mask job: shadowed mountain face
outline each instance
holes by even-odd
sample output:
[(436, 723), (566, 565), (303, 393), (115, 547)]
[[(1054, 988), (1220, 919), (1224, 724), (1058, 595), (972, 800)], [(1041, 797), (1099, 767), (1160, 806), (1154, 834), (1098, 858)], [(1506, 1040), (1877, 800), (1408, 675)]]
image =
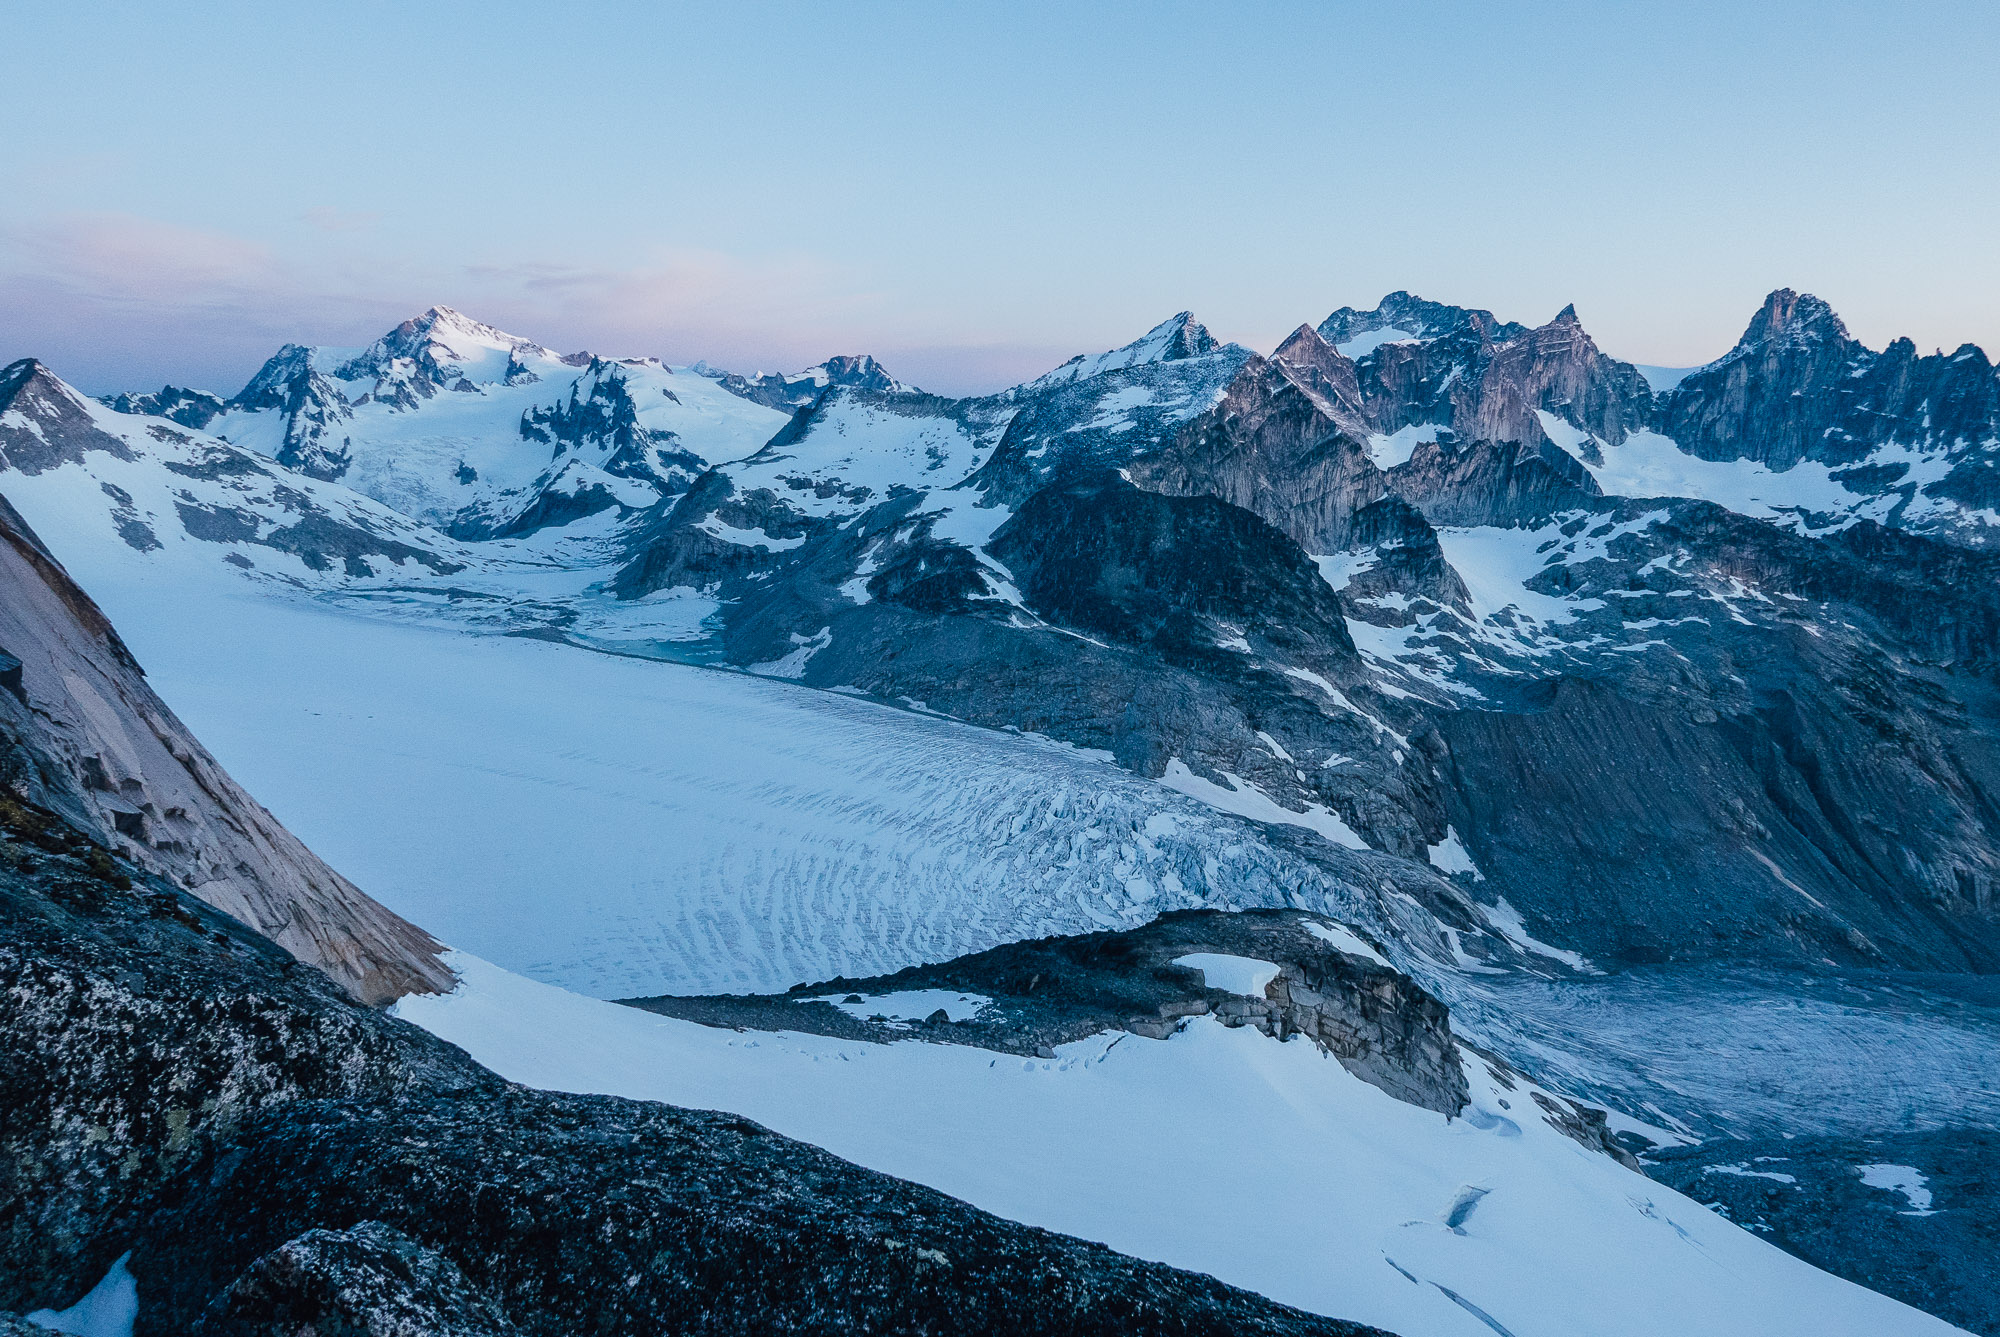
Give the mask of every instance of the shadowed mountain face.
[(1909, 339), (1897, 339), (1878, 355), (1852, 339), (1836, 314), (1818, 297), (1781, 290), (1770, 295), (1729, 356), (1684, 378), (1664, 400), (1659, 429), (1705, 459), (1751, 459), (1781, 471), (1805, 459), (1837, 466), (1863, 466), (1851, 480), (1860, 489), (1893, 488), (1909, 477), (1913, 463), (1900, 452), (1894, 464), (1865, 465), (1883, 446), (1941, 447), (1952, 470), (1925, 491), (1934, 497), (1988, 507), (1993, 493), (1982, 485), (1992, 467), (1982, 459), (2000, 421), (2000, 381), (1985, 353), (1969, 344), (1950, 354), (1919, 355)]

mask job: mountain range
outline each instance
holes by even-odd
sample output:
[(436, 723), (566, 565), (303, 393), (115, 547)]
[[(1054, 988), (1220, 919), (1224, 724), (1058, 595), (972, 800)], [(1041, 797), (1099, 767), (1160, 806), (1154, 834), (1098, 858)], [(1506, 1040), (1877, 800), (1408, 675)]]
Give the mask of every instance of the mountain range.
[[(795, 898), (725, 939), (674, 893), (624, 900), (595, 885), (551, 895), (589, 927), (571, 959), (523, 925), (499, 964), (552, 982), (652, 978), (629, 1006), (722, 1034), (778, 1033), (766, 1061), (816, 1068), (793, 1031), (890, 1050), (913, 1038), (1067, 1065), (1100, 1035), (1303, 1037), (1360, 1083), (1398, 1107), (1381, 1136), (1431, 1147), (1410, 1109), (1460, 1128), (1532, 1125), (1516, 1174), (1540, 1182), (1572, 1153), (1593, 1158), (1576, 1191), (1600, 1205), (1635, 1168), (1726, 1209), (1810, 1261), (1979, 1332), (2000, 1332), (1989, 1286), (1993, 1092), (1920, 1118), (1878, 1080), (1843, 1124), (1789, 1106), (1755, 1115), (1716, 1072), (1670, 1082), (1620, 1039), (1644, 1003), (1662, 1035), (1730, 1007), (1812, 1010), (1819, 986), (1890, 998), (1986, 1037), (2000, 965), (2000, 490), (2000, 375), (1981, 350), (1866, 349), (1819, 298), (1773, 291), (1723, 358), (1689, 370), (1634, 367), (1602, 352), (1571, 307), (1535, 327), (1401, 293), (1303, 325), (1267, 354), (1217, 340), (1191, 313), (994, 395), (948, 399), (902, 384), (870, 356), (841, 356), (790, 376), (563, 353), (436, 307), (359, 350), (286, 345), (234, 396), (181, 387), (90, 400), (34, 360), (0, 370), (0, 555), (16, 563), (0, 644), (19, 667), (0, 703), (10, 787), (140, 877), (207, 903), (328, 973), (362, 1002), (385, 1002), (529, 1085), (660, 1099), (617, 1067), (551, 1069), (517, 1030), (542, 1007), (593, 1034), (626, 1035), (624, 1019), (543, 999), (362, 894), (250, 800), (154, 694), (123, 641), (63, 568), (97, 573), (151, 628), (167, 606), (259, 609), (471, 641), (726, 669), (811, 690), (797, 726), (762, 726), (749, 697), (715, 715), (715, 734), (775, 767), (740, 791), (725, 760), (640, 761), (620, 784), (760, 795), (804, 785), (779, 764), (815, 710), (889, 745), (893, 714), (981, 777), (978, 748), (1038, 748), (1035, 785), (1102, 790), (1093, 818), (1071, 796), (882, 854), (877, 883), (842, 883), (847, 836), (745, 877)], [(1337, 1311), (1228, 1252), (1178, 1254), (1128, 1223), (1015, 1211), (975, 1176), (962, 1191), (982, 1207), (1206, 1271), (1307, 1308), (1406, 1332), (1610, 1330), (1612, 1308), (1561, 1316), (1454, 1254), (1401, 1243), (1382, 1284)], [(964, 824), (946, 787), (895, 810), (871, 787), (787, 799), (884, 833)], [(752, 1114), (867, 1164), (957, 1192), (961, 1181), (781, 1101)], [(464, 1242), (440, 1243), (419, 1208), (369, 1201), (526, 1328), (543, 1324)], [(1962, 1195), (1944, 1211), (1854, 1195), (1884, 1165)], [(218, 1287), (273, 1248), (304, 1249), (310, 1215), (206, 1268)], [(1189, 957), (1271, 963), (1272, 977), (1238, 991), (1181, 967)], [(1502, 1163), (1481, 1160), (1441, 1220), (1460, 1238)], [(967, 912), (954, 929), (886, 900), (898, 879)], [(981, 866), (1033, 849), (999, 913)], [(273, 1133), (295, 1172), (320, 1134), (303, 1124)], [(659, 1060), (724, 1073), (678, 1030)], [(161, 638), (207, 672), (249, 656)], [(722, 1075), (664, 1090), (734, 1109)], [(603, 726), (559, 689), (524, 708)], [(745, 987), (692, 987), (696, 951)], [(63, 1275), (93, 1280), (111, 1261), (95, 1243)], [(238, 1182), (212, 1178), (187, 1204), (232, 1202)], [(660, 886), (708, 888), (712, 854)], [(404, 1244), (360, 1237), (309, 1248), (397, 1252)], [(683, 962), (645, 976), (616, 963), (674, 954)], [(172, 1313), (212, 1301), (177, 1281)], [(907, 1017), (873, 999), (937, 1001)], [(388, 1122), (368, 1137), (441, 1136)], [(426, 763), (369, 754), (370, 772)]]

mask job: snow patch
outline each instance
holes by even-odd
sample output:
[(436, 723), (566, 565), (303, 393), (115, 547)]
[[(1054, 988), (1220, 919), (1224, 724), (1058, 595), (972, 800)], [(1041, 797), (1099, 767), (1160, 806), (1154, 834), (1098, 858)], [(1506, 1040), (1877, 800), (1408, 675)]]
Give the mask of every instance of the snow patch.
[(1178, 758), (1169, 759), (1161, 784), (1222, 810), (1263, 822), (1299, 826), (1316, 832), (1334, 843), (1353, 849), (1367, 849), (1367, 845), (1337, 814), (1320, 805), (1310, 805), (1302, 812), (1283, 807), (1250, 782), (1227, 772), (1221, 772), (1229, 787), (1220, 785), (1196, 775)]
[(1418, 445), (1436, 442), (1442, 424), (1424, 423), (1407, 425), (1390, 434), (1376, 433), (1370, 435), (1366, 444), (1367, 453), (1377, 466), (1385, 471), (1408, 462)]
[(1529, 935), (1520, 912), (1510, 905), (1503, 896), (1494, 906), (1480, 905), (1481, 911), (1490, 924), (1505, 937), (1523, 950), (1558, 961), (1581, 973), (1601, 974), (1586, 958), (1575, 952), (1547, 944)]
[(1798, 1182), (1795, 1176), (1779, 1172), (1750, 1169), (1747, 1163), (1724, 1165), (1712, 1165), (1704, 1168), (1702, 1174), (1723, 1174), (1739, 1177), (1756, 1178), (1794, 1185)]
[(1307, 921), (1305, 927), (1313, 936), (1342, 952), (1371, 960), (1383, 966), (1393, 968), (1386, 958), (1348, 927), (1336, 923)]
[(875, 995), (832, 994), (799, 1001), (828, 1003), (858, 1019), (873, 1020), (878, 1018), (905, 1022), (926, 1020), (941, 1009), (951, 1022), (972, 1020), (992, 1004), (991, 997), (937, 989), (918, 989)]
[(1280, 966), (1264, 960), (1220, 953), (1192, 953), (1175, 958), (1171, 964), (1198, 970), (1202, 975), (1205, 987), (1244, 996), (1263, 998), (1267, 987), (1281, 974)]
[(29, 1323), (74, 1337), (131, 1337), (138, 1311), (136, 1281), (128, 1268), (130, 1252), (117, 1259), (102, 1280), (89, 1292), (69, 1308), (59, 1311), (40, 1309), (22, 1315)]
[(1385, 344), (1409, 341), (1418, 338), (1418, 334), (1395, 327), (1385, 327), (1380, 329), (1359, 334), (1345, 341), (1335, 345), (1337, 351), (1351, 360), (1358, 360), (1367, 356)]
[(1468, 874), (1476, 880), (1484, 880), (1484, 874), (1479, 870), (1452, 827), (1448, 827), (1444, 839), (1428, 847), (1428, 858), (1432, 866), (1448, 874)]
[(1927, 1185), (1927, 1177), (1914, 1167), (1884, 1163), (1855, 1166), (1864, 1185), (1899, 1193), (1908, 1201), (1911, 1207), (1900, 1214), (1916, 1216), (1926, 1216), (1936, 1214), (1932, 1207), (1933, 1197)]

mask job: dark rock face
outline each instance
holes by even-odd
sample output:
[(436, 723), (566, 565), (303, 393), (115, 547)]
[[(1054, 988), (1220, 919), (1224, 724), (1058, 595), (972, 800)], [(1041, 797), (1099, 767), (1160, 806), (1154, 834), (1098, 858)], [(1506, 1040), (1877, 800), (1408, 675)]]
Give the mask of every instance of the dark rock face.
[(0, 499), (0, 645), (21, 664), (20, 694), (0, 696), (0, 777), (29, 800), (53, 809), (112, 850), (264, 931), (371, 1002), (451, 986), (431, 937), (377, 904), (313, 855), (234, 782), (157, 696), (101, 611), (74, 583), (10, 506)]
[[(1013, 1053), (1036, 1054), (1112, 1029), (1163, 1040), (1190, 1017), (1213, 1016), (1228, 1026), (1251, 1026), (1280, 1041), (1300, 1035), (1334, 1055), (1352, 1072), (1398, 1099), (1454, 1117), (1467, 1105), (1467, 1087), (1445, 1007), (1409, 978), (1376, 960), (1329, 945), (1321, 921), (1297, 911), (1178, 911), (1136, 930), (1027, 941), (870, 980), (835, 979), (772, 996), (627, 999), (632, 1006), (714, 1025), (810, 1031), (887, 1042), (914, 1034)], [(964, 1022), (937, 1016), (917, 1026), (862, 1021), (816, 998), (847, 993), (874, 994), (912, 989), (958, 990), (992, 998), (992, 1005)], [(1280, 973), (1259, 999), (1206, 987), (1199, 971), (1173, 964), (1177, 957), (1206, 952), (1245, 956), (1277, 965)]]
[(259, 1259), (323, 1221), (375, 1220), (451, 1261), (476, 1293), (490, 1297), (522, 1332), (788, 1331), (1101, 1333), (1356, 1332), (1358, 1328), (1289, 1311), (1215, 1282), (988, 1216), (926, 1189), (871, 1174), (737, 1117), (600, 1097), (559, 1096), (516, 1089), (493, 1099), (362, 1105), (301, 1101), (271, 1112), (227, 1155), (210, 1158), (186, 1177), (132, 1262), (142, 1280), (140, 1337), (179, 1330), (247, 1269), (272, 1269)]
[(1651, 425), (1652, 390), (1637, 369), (1602, 354), (1580, 323), (1573, 307), (1566, 307), (1553, 321), (1493, 347), (1486, 355), (1472, 395), (1452, 424), (1460, 438), (1471, 441), (1539, 441), (1547, 438), (1537, 412), (1552, 412), (1611, 446), (1621, 443), (1632, 432)]
[(0, 1305), (17, 1311), (70, 1305), (130, 1246), (139, 1289), (138, 1333), (662, 1332), (1364, 1333), (1364, 1328), (1302, 1314), (1200, 1277), (992, 1217), (936, 1193), (860, 1169), (732, 1116), (514, 1088), (416, 1028), (356, 1006), (266, 941), (166, 886), (124, 869), (53, 816), (7, 803), (0, 865), (0, 1102)]
[(126, 393), (105, 397), (100, 401), (119, 412), (163, 417), (195, 430), (203, 430), (227, 408), (221, 397), (201, 391), (168, 385), (157, 392), (137, 395)]
[(1217, 648), (1217, 625), (1221, 622), (1255, 635), (1276, 653), (1353, 683), (1362, 669), (1345, 625), (1341, 603), (1297, 546), (1255, 516), (1209, 497), (1169, 497), (1142, 491), (1111, 474), (1039, 491), (995, 535), (989, 548), (1015, 575), (1030, 606), (1056, 623), (1159, 650), (1170, 662), (1202, 664), (1233, 653)]
[(1448, 608), (1469, 613), (1469, 594), (1460, 575), (1446, 560), (1436, 531), (1421, 511), (1393, 492), (1354, 513), (1349, 539), (1350, 551), (1363, 553), (1366, 565), (1352, 571), (1341, 589), (1341, 602), (1351, 616), (1380, 625), (1407, 625), (1428, 613)]
[[(1878, 355), (1852, 339), (1833, 310), (1816, 297), (1786, 289), (1771, 293), (1730, 355), (1682, 380), (1662, 401), (1659, 429), (1696, 454), (1709, 459), (1752, 459), (1782, 470), (1806, 459), (1837, 466), (1854, 463), (1888, 444), (1944, 451), (1954, 465), (1947, 482), (1930, 485), (1925, 494), (1984, 507), (1989, 490), (1980, 482), (1990, 465), (1982, 448), (2000, 436), (2000, 378), (1982, 350), (1967, 344), (1951, 354), (1919, 355), (1909, 339), (1897, 339)], [(1901, 493), (1895, 521), (1929, 527), (1936, 522), (1920, 514), (1904, 515), (1917, 490), (1897, 477), (1849, 475), (1848, 484), (1864, 492)]]
[[(1866, 1138), (1793, 1137), (1762, 1140), (1719, 1139), (1693, 1147), (1664, 1148), (1649, 1154), (1648, 1173), (1820, 1268), (1897, 1299), (1979, 1334), (2000, 1334), (2000, 1294), (1993, 1286), (1993, 1260), (2000, 1257), (2000, 1134), (1975, 1129), (1892, 1133)], [(1915, 1187), (1918, 1196), (1864, 1182), (1863, 1168), (1886, 1167), (1873, 1173)]]
[(453, 1048), (349, 1001), (334, 983), (203, 903), (113, 861), (102, 848), (48, 812), (0, 796), (0, 1053), (0, 1105), (8, 1114), (0, 1124), (0, 1308), (65, 1307), (95, 1283), (144, 1227), (151, 1200), (211, 1136), (226, 1138), (264, 1107), (294, 1098), (387, 1096), (419, 1089), (459, 1090), (500, 1085)]
[(1346, 548), (1353, 514), (1385, 492), (1384, 477), (1354, 434), (1341, 428), (1341, 419), (1356, 423), (1352, 411), (1333, 397), (1325, 368), (1331, 359), (1299, 364), (1277, 355), (1248, 362), (1214, 409), (1189, 423), (1157, 453), (1135, 461), (1128, 473), (1139, 487), (1175, 495), (1209, 495), (1265, 518), (1309, 552), (1336, 552)]
[(1593, 506), (1602, 493), (1596, 482), (1576, 459), (1552, 444), (1465, 442), (1441, 434), (1438, 441), (1417, 445), (1409, 459), (1387, 471), (1387, 485), (1439, 527), (1489, 525), (1510, 527), (1536, 523), (1563, 513)]
[[(2000, 916), (1995, 913), (1992, 612), (1996, 583), (1990, 557), (1864, 523), (1820, 540), (1699, 503), (1681, 503), (1650, 516), (1583, 563), (1552, 562), (1533, 584), (1604, 606), (1583, 612), (1525, 687), (1518, 677), (1480, 678), (1487, 706), (1438, 715), (1454, 821), (1492, 887), (1546, 925), (1544, 934), (1615, 962), (1709, 959), (1831, 961), (1949, 970), (1992, 970), (2000, 961)], [(1571, 650), (1597, 636), (1640, 652)]]
[[(1324, 321), (1317, 332), (1330, 343), (1353, 346), (1354, 402), (1372, 431), (1391, 432), (1416, 424), (1439, 424), (1464, 443), (1515, 443), (1554, 447), (1538, 414), (1547, 412), (1596, 439), (1615, 446), (1632, 432), (1652, 425), (1655, 400), (1642, 375), (1634, 367), (1603, 355), (1569, 306), (1539, 329), (1499, 322), (1488, 312), (1449, 307), (1398, 293), (1386, 297), (1374, 313), (1343, 309)], [(1386, 332), (1401, 337), (1361, 349)]]
[(494, 1301), (473, 1287), (450, 1259), (379, 1222), (364, 1221), (347, 1230), (313, 1229), (281, 1245), (255, 1261), (211, 1301), (193, 1329), (209, 1337), (293, 1337), (304, 1332), (326, 1337), (402, 1332), (451, 1337), (510, 1337), (518, 1331)]

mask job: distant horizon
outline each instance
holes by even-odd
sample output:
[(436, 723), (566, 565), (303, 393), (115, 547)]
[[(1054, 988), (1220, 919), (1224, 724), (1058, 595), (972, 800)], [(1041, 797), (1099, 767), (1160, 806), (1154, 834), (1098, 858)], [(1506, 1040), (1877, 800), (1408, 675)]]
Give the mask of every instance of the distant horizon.
[(1725, 352), (1770, 288), (1818, 293), (1871, 348), (1907, 335), (1921, 348), (2000, 347), (2000, 174), (1989, 170), (1990, 70), (2000, 62), (2000, 7), (1969, 0), (1887, 8), (1849, 0), (1693, 1), (1667, 9), (1537, 0), (1499, 10), (1466, 0), (1391, 7), (1285, 0), (1241, 12), (1182, 0), (1078, 9), (1038, 0), (994, 10), (857, 0), (837, 14), (780, 2), (554, 13), (523, 4), (279, 8), (222, 0), (190, 12), (84, 0), (9, 16), (22, 60), (0, 94), (10, 128), (0, 160), (0, 358), (36, 357), (93, 391), (239, 384), (282, 342), (364, 343), (426, 306), (443, 303), (548, 343), (748, 370), (803, 368), (838, 350), (871, 352), (903, 378), (943, 394), (985, 393), (1133, 337), (1173, 310), (1193, 309), (1218, 337), (1267, 350), (1298, 324), (1399, 288), (1538, 325), (1572, 301), (1604, 350), (1641, 366), (1697, 366)]
[[(59, 364), (33, 351), (9, 352), (0, 357), (0, 367), (31, 357), (68, 383), (91, 396), (152, 393), (166, 387), (202, 391), (227, 399), (238, 393), (283, 346), (294, 344), (321, 349), (361, 350), (408, 321), (418, 320), (433, 310), (447, 310), (516, 338), (532, 341), (561, 354), (588, 353), (609, 359), (653, 358), (678, 368), (691, 368), (704, 362), (716, 374), (737, 373), (751, 378), (770, 373), (792, 375), (840, 356), (870, 356), (900, 380), (927, 392), (962, 398), (993, 394), (1028, 381), (1075, 358), (1126, 346), (1180, 314), (1188, 314), (1223, 343), (1234, 343), (1266, 356), (1302, 325), (1316, 326), (1341, 307), (1370, 312), (1395, 293), (1445, 305), (1484, 310), (1431, 294), (1397, 287), (1368, 302), (1341, 302), (1318, 316), (1298, 322), (1263, 346), (1219, 332), (1197, 309), (1181, 306), (1120, 341), (1097, 348), (1077, 349), (999, 383), (964, 389), (948, 389), (930, 384), (895, 361), (868, 348), (840, 348), (796, 365), (731, 365), (712, 357), (666, 358), (647, 351), (595, 346), (590, 340), (578, 347), (557, 346), (530, 329), (517, 328), (448, 302), (430, 302), (412, 314), (388, 321), (367, 338), (320, 341), (294, 337), (282, 339), (253, 361), (232, 381), (210, 384), (170, 377), (147, 384), (95, 384), (70, 374)], [(1679, 363), (1650, 362), (1625, 356), (1596, 337), (1584, 312), (1577, 313), (1580, 322), (1605, 355), (1642, 369), (1668, 372), (1694, 370), (1720, 359), (1736, 345), (1746, 324), (1765, 299), (1761, 297), (1746, 313), (1721, 348), (1699, 361)], [(1968, 343), (1989, 351), (1975, 339), (1950, 346), (1918, 347), (1919, 355), (1951, 352)], [(1537, 328), (1555, 316), (1536, 321), (1520, 320), (1506, 311), (1491, 312), (1499, 320)], [(1876, 353), (1902, 335), (1879, 340), (1863, 339), (1850, 328), (1848, 333)], [(1780, 284), (1766, 291), (1765, 297), (1789, 286)], [(1828, 303), (1839, 316), (1838, 304)]]

